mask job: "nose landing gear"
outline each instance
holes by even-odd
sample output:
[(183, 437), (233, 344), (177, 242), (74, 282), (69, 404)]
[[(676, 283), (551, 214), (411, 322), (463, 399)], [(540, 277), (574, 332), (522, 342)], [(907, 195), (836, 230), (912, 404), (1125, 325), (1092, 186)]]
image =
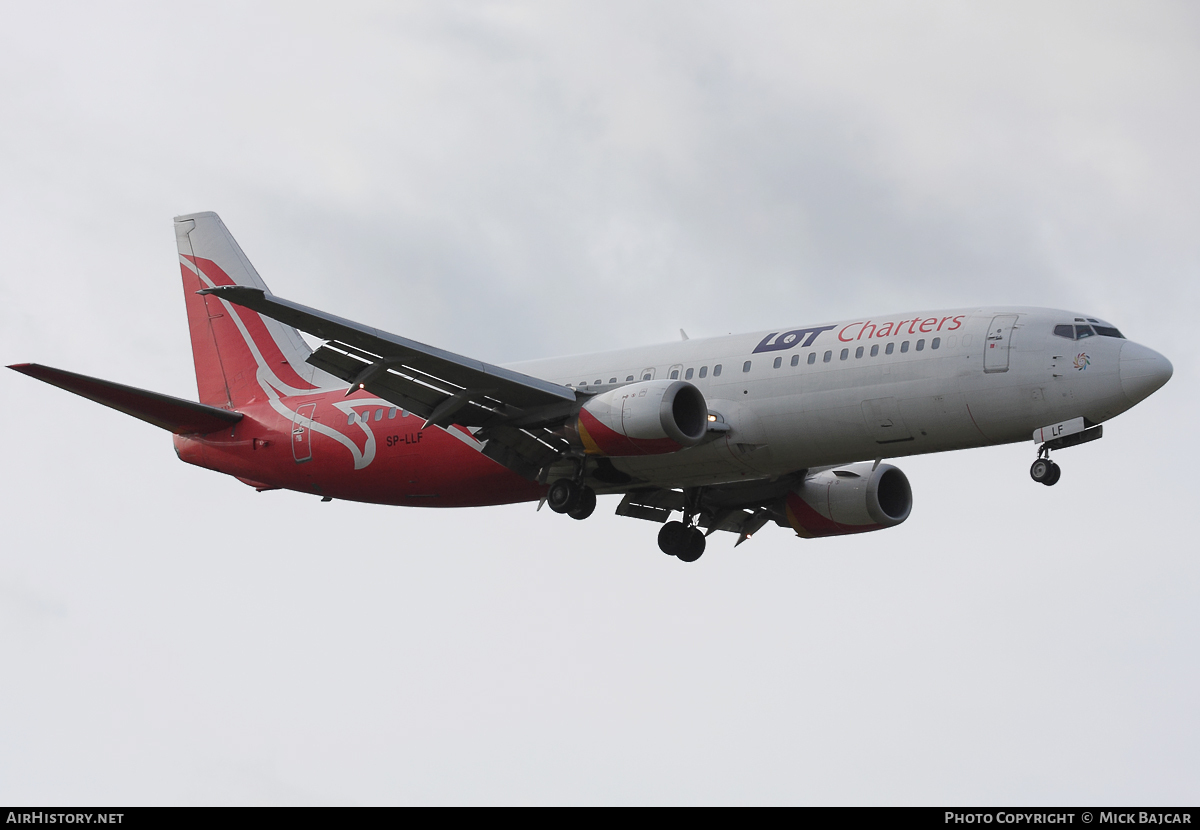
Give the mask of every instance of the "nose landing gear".
[(1056, 484), (1061, 476), (1061, 470), (1059, 466), (1049, 459), (1048, 449), (1044, 447), (1039, 452), (1039, 456), (1031, 466), (1030, 471), (1031, 478), (1036, 482), (1049, 486)]

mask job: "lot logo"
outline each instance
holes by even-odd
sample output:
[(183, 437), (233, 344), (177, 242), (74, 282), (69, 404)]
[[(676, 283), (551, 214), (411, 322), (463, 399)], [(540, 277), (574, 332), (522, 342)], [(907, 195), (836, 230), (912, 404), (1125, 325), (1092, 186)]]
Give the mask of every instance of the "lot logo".
[(756, 354), (764, 352), (786, 350), (802, 344), (805, 348), (811, 346), (816, 338), (820, 333), (834, 329), (835, 325), (828, 326), (800, 329), (780, 333), (774, 332), (766, 336), (752, 352)]
[(1090, 357), (1085, 353), (1080, 353), (1075, 356), (1073, 363), (1075, 369), (1081, 371), (1085, 370), (1090, 364)]

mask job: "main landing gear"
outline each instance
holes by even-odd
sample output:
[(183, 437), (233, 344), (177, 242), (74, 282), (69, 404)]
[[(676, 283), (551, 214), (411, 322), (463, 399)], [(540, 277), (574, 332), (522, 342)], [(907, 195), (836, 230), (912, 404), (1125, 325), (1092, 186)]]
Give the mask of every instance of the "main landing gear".
[(566, 478), (556, 480), (551, 486), (546, 497), (546, 502), (550, 509), (556, 513), (565, 514), (576, 520), (582, 520), (588, 518), (595, 509), (597, 502), (596, 495), (593, 489)]
[(697, 517), (700, 511), (701, 491), (697, 489), (685, 489), (684, 493), (685, 501), (682, 521), (672, 521), (665, 523), (658, 535), (659, 548), (665, 553), (685, 562), (693, 562), (700, 558), (706, 548), (706, 537), (696, 524)]
[(1049, 486), (1056, 484), (1061, 476), (1061, 469), (1057, 464), (1050, 460), (1048, 450), (1044, 446), (1039, 452), (1039, 456), (1031, 466), (1030, 471), (1031, 478), (1036, 482)]
[(694, 562), (703, 554), (706, 544), (706, 540), (702, 531), (696, 527), (690, 527), (679, 521), (670, 521), (663, 525), (658, 536), (658, 542), (661, 550), (668, 555), (675, 556), (683, 562)]
[[(700, 490), (685, 491), (685, 502), (683, 521), (668, 521), (661, 529), (658, 536), (659, 547), (665, 553), (686, 562), (693, 562), (699, 559), (706, 547), (705, 535), (695, 523), (700, 509)], [(574, 519), (583, 520), (590, 516), (596, 508), (597, 498), (593, 488), (569, 478), (559, 478), (550, 485), (546, 495), (546, 503), (553, 512), (567, 515)]]

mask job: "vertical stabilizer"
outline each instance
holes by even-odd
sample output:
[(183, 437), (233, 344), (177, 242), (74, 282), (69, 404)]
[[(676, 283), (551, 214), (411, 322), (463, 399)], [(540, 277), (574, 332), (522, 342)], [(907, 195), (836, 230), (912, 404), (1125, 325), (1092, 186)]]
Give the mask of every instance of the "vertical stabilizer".
[(207, 212), (175, 217), (175, 228), (200, 402), (211, 406), (237, 408), (249, 403), (345, 384), (305, 362), (311, 350), (295, 329), (242, 307), (234, 306), (214, 296), (195, 293), (204, 288), (226, 285), (240, 285), (269, 290), (216, 213)]

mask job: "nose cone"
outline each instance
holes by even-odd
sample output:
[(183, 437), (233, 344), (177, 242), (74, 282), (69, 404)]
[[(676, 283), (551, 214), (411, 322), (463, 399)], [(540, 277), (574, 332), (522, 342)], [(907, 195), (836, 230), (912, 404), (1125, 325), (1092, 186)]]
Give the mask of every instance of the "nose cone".
[(1127, 341), (1122, 347), (1119, 364), (1119, 376), (1124, 394), (1132, 404), (1136, 404), (1164, 385), (1172, 376), (1173, 368), (1170, 362), (1160, 354), (1136, 343)]

